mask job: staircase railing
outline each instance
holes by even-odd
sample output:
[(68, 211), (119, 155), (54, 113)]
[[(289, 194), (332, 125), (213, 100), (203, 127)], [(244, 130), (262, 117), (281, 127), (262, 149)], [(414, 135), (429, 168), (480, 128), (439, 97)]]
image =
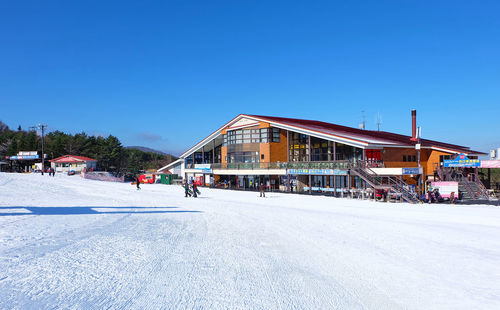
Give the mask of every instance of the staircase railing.
[[(469, 197), (473, 199), (490, 199), (489, 192), (479, 179), (478, 175), (474, 173), (474, 181), (470, 181), (466, 176), (464, 176), (463, 172), (457, 169), (449, 168), (442, 168), (437, 170), (437, 173), (440, 179), (444, 181), (453, 181), (457, 182), (462, 185), (465, 189)], [(473, 188), (472, 184), (476, 185), (477, 191)]]
[(490, 194), (490, 193), (488, 190), (481, 181), (479, 177), (478, 173), (474, 173), (474, 183), (476, 183), (481, 192), (481, 194), (485, 197), (489, 199), (491, 198), (495, 199), (496, 198), (494, 192)]
[(363, 161), (359, 161), (352, 164), (351, 170), (354, 174), (360, 177), (372, 187), (375, 189), (385, 189), (393, 191), (398, 194), (400, 194), (402, 199), (408, 202), (413, 203), (418, 203), (419, 201), (417, 194), (410, 190), (406, 183), (398, 178), (393, 177), (389, 176), (379, 176)]
[(420, 202), (416, 193), (410, 190), (410, 189), (406, 183), (400, 179), (396, 177), (389, 177), (392, 187), (402, 194), (402, 198), (408, 202), (415, 203)]

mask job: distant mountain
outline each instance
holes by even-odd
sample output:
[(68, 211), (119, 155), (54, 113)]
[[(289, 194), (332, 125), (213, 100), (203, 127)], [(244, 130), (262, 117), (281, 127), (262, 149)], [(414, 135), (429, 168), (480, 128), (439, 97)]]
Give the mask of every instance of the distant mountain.
[(127, 146), (124, 148), (131, 149), (136, 149), (145, 152), (149, 152), (158, 154), (163, 155), (172, 155), (167, 153), (166, 153), (162, 151), (157, 150), (142, 146)]

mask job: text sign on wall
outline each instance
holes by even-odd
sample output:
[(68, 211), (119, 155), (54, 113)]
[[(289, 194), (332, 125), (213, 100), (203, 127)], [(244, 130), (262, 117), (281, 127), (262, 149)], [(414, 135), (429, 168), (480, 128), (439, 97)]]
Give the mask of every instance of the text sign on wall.
[(477, 159), (470, 159), (464, 154), (460, 154), (456, 159), (452, 160), (444, 160), (443, 162), (443, 166), (446, 167), (480, 167), (481, 165), (481, 161)]
[(12, 160), (26, 160), (39, 159), (39, 155), (17, 155), (15, 156), (10, 156), (9, 159)]
[(415, 175), (420, 174), (419, 172), (419, 168), (417, 167), (415, 168), (402, 168), (402, 175)]
[(458, 182), (431, 182), (429, 190), (432, 190), (436, 188), (439, 190), (441, 196), (446, 197), (444, 198), (449, 198), (451, 193), (453, 192), (456, 198), (457, 197), (459, 192), (458, 189)]
[(347, 171), (343, 170), (333, 169), (288, 169), (286, 174), (297, 175), (347, 175)]

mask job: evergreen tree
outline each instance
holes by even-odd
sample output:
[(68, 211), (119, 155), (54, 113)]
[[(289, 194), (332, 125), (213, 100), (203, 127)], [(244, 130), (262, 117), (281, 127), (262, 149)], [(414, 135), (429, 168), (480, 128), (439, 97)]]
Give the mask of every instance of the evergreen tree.
[[(89, 136), (84, 132), (73, 135), (58, 131), (54, 131), (48, 133), (45, 137), (45, 152), (51, 158), (56, 158), (67, 154), (74, 155), (80, 155), (96, 159), (98, 162), (98, 169), (116, 172), (137, 174), (144, 169), (157, 169), (174, 160), (171, 155), (161, 155), (149, 152), (145, 152), (135, 149), (125, 149), (117, 137), (110, 135), (106, 138), (99, 136)], [(15, 155), (20, 151), (41, 151), (41, 137), (34, 131), (27, 132), (22, 130), (19, 125), (18, 131), (11, 131), (7, 125), (0, 121), (0, 156), (8, 156)]]

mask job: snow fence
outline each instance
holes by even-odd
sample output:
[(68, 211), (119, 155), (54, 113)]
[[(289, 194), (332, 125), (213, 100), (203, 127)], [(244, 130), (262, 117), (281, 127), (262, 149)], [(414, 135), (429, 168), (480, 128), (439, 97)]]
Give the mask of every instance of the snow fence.
[(83, 172), (82, 170), (81, 176), (86, 179), (87, 179), (112, 182), (124, 182), (124, 177), (117, 177), (112, 174), (109, 172)]

